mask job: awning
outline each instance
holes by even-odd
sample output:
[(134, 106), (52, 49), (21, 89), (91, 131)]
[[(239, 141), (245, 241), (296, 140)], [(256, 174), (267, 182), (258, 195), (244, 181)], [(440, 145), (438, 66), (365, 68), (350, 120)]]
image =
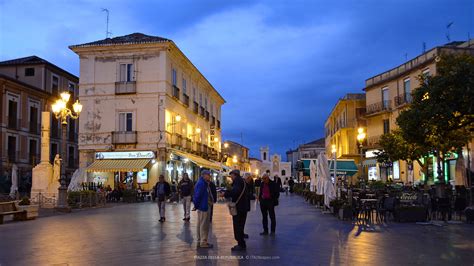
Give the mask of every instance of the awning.
[(178, 150), (172, 149), (172, 153), (174, 153), (179, 156), (186, 158), (190, 160), (199, 166), (205, 168), (213, 169), (218, 170), (222, 170), (222, 166), (218, 163), (210, 161), (198, 156), (188, 153)]
[[(355, 160), (336, 160), (337, 164), (336, 166), (337, 174), (339, 175), (343, 175), (352, 176), (358, 172), (358, 170), (357, 166), (354, 161)], [(330, 172), (331, 174), (334, 170), (334, 165), (333, 160), (329, 160), (329, 164)]]
[(309, 159), (301, 159), (303, 163), (303, 175), (305, 176), (309, 176), (310, 174), (310, 165), (311, 161), (314, 161), (315, 164), (317, 164), (317, 160), (315, 159), (311, 159), (307, 158)]
[(143, 170), (151, 160), (147, 159), (122, 159), (124, 160), (116, 159), (112, 159), (108, 160), (104, 159), (102, 160), (96, 160), (87, 168), (87, 172), (128, 172), (126, 171), (135, 172), (139, 172)]

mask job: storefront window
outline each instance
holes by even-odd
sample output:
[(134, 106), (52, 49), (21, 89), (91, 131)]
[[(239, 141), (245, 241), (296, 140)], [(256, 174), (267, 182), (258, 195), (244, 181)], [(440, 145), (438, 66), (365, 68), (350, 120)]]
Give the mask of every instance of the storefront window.
[(400, 172), (399, 165), (399, 161), (397, 161), (393, 163), (393, 176), (394, 180), (399, 180), (400, 178)]
[(148, 169), (144, 168), (146, 169), (142, 169), (144, 170), (139, 172), (137, 174), (137, 183), (139, 184), (143, 184), (148, 183)]
[(370, 166), (372, 167), (368, 167), (368, 179), (371, 180), (378, 180), (377, 167), (375, 166)]

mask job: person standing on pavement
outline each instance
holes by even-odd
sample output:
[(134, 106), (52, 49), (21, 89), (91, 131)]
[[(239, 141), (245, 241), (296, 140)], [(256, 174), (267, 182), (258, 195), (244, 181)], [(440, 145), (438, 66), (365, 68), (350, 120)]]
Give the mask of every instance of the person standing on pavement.
[(246, 192), (246, 183), (240, 175), (240, 170), (234, 170), (229, 173), (232, 179), (232, 189), (227, 191), (223, 193), (224, 197), (233, 199), (232, 200), (236, 205), (237, 215), (231, 217), (233, 220), (234, 238), (239, 243), (230, 250), (234, 251), (241, 251), (246, 250), (246, 243), (244, 237), (244, 229), (248, 212), (250, 211), (250, 202), (248, 198), (248, 194)]
[(189, 221), (190, 219), (191, 202), (193, 189), (193, 183), (190, 179), (187, 173), (184, 173), (183, 176), (182, 180), (181, 180), (178, 185), (178, 189), (183, 204), (184, 212), (184, 216), (183, 221)]
[(161, 175), (159, 177), (159, 181), (157, 182), (155, 186), (155, 190), (154, 194), (155, 194), (157, 198), (160, 217), (160, 222), (164, 222), (166, 220), (165, 216), (165, 212), (166, 198), (170, 196), (171, 192), (170, 186), (168, 182), (166, 182), (164, 177), (165, 176)]
[(290, 179), (288, 183), (289, 183), (289, 189), (290, 193), (293, 193), (293, 190), (295, 182), (294, 183), (293, 177), (290, 177)]
[(258, 175), (254, 183), (255, 189), (256, 200), (258, 201), (259, 199), (258, 197), (260, 193), (260, 187), (262, 182), (261, 177), (258, 177)]
[(277, 185), (279, 189), (280, 192), (283, 192), (283, 187), (281, 179), (278, 175), (275, 175), (274, 177), (274, 181)]
[(212, 222), (213, 214), (213, 206), (217, 201), (217, 191), (216, 186), (212, 180), (210, 180), (209, 185), (210, 191), (213, 201), (211, 205), (209, 206), (210, 210), (210, 222)]
[(268, 215), (270, 216), (271, 224), (271, 235), (275, 235), (276, 225), (275, 206), (277, 206), (280, 192), (277, 185), (274, 181), (270, 180), (269, 175), (265, 174), (262, 182), (259, 197), (261, 213), (262, 213), (262, 222), (264, 231), (259, 235), (268, 235), (269, 232), (268, 227)]
[(209, 210), (209, 206), (213, 203), (212, 194), (210, 191), (209, 183), (211, 179), (211, 174), (207, 169), (201, 172), (201, 176), (195, 186), (193, 200), (194, 206), (193, 210), (197, 210), (198, 217), (197, 220), (197, 246), (200, 248), (211, 248), (214, 246), (208, 242), (209, 228), (210, 221)]
[(283, 183), (283, 188), (285, 192), (286, 195), (288, 195), (289, 187), (289, 182), (287, 177)]

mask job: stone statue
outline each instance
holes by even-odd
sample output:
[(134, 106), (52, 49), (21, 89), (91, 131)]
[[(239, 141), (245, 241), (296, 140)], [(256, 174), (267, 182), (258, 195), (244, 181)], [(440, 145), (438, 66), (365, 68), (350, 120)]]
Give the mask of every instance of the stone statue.
[(10, 197), (12, 198), (16, 198), (17, 193), (18, 189), (18, 168), (16, 164), (13, 164), (12, 167), (11, 176), (11, 180), (12, 184), (10, 190)]
[(59, 154), (56, 154), (55, 159), (54, 157), (53, 170), (53, 180), (60, 182), (61, 168), (61, 160)]

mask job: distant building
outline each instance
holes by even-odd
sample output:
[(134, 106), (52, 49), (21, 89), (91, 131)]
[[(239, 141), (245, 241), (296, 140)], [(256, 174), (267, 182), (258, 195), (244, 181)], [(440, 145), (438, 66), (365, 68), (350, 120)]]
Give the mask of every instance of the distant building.
[(140, 33), (134, 33), (127, 35), (77, 45), (69, 46), (80, 58), (80, 100), (83, 105), (79, 128), (80, 165), (87, 169), (91, 178), (112, 186), (127, 183), (140, 184), (145, 189), (151, 189), (162, 173), (169, 181), (179, 181), (185, 172), (197, 179), (201, 168), (209, 168), (219, 171), (221, 164), (214, 162), (220, 160), (221, 150), (221, 106), (226, 102), (220, 94), (172, 40), (156, 36), (151, 36)]
[(236, 142), (227, 140), (229, 141), (224, 141), (224, 145), (222, 151), (224, 158), (225, 165), (233, 169), (237, 169), (243, 172), (250, 172), (251, 170), (249, 156), (249, 148), (246, 147)]
[[(59, 98), (59, 92), (68, 91), (72, 94), (70, 102), (77, 100), (78, 77), (37, 56), (30, 56), (21, 58), (0, 62), (0, 107), (0, 138), (1, 142), (0, 149), (0, 176), (5, 176), (6, 171), (10, 172), (12, 164), (16, 164), (19, 169), (19, 177), (21, 182), (31, 183), (32, 169), (40, 161), (41, 143), (41, 112), (46, 111), (51, 111), (51, 104)], [(69, 120), (67, 130), (67, 154), (63, 161), (66, 165), (66, 171), (69, 176), (78, 166), (78, 159), (77, 136), (78, 129), (74, 120)], [(51, 131), (50, 156), (51, 162), (55, 154), (61, 154), (61, 123), (51, 114)]]
[[(393, 162), (389, 165), (382, 165), (378, 163), (375, 158), (374, 152), (380, 150), (379, 141), (381, 136), (397, 128), (396, 120), (400, 112), (409, 106), (412, 100), (412, 91), (419, 86), (419, 81), (417, 77), (421, 75), (436, 75), (437, 63), (439, 56), (443, 54), (462, 53), (466, 53), (474, 55), (474, 42), (471, 40), (467, 42), (454, 42), (433, 48), (398, 66), (371, 77), (365, 81), (366, 103), (367, 134), (366, 159), (364, 164), (368, 169), (368, 173), (369, 179), (380, 180), (386, 181), (388, 178), (397, 181), (410, 182), (427, 179), (428, 183), (433, 183), (438, 181), (435, 157), (429, 157), (430, 161), (427, 178), (422, 173), (420, 167), (417, 162), (412, 166), (408, 165), (405, 161), (397, 161)], [(457, 154), (446, 161), (446, 169), (450, 169), (445, 176), (446, 180), (454, 180), (455, 168)]]
[[(269, 147), (260, 147), (260, 168), (258, 169), (260, 174), (261, 175), (269, 171), (272, 178), (276, 175), (282, 178), (291, 177), (291, 162), (283, 162), (281, 159), (281, 155), (277, 154), (270, 155)], [(258, 163), (255, 164), (258, 165)]]
[(290, 150), (286, 152), (287, 160), (289, 162), (291, 162), (292, 170), (292, 174), (294, 178), (299, 178), (299, 173), (303, 173), (303, 168), (302, 159), (308, 159), (310, 158), (315, 159), (318, 157), (319, 153), (325, 151), (325, 138), (321, 138), (316, 140), (303, 144), (299, 146), (295, 149)]

